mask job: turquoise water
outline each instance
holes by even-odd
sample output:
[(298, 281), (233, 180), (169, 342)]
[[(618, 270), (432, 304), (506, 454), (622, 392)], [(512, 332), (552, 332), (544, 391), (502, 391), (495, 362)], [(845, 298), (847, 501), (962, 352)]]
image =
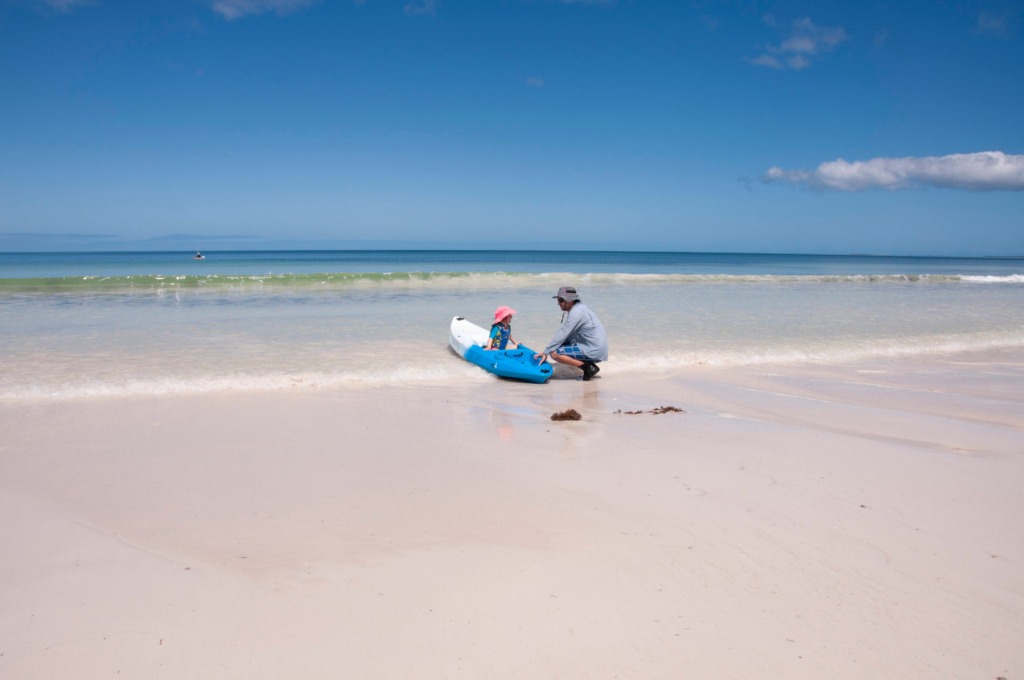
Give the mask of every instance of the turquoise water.
[(449, 251), (206, 252), (206, 260), (193, 261), (190, 253), (0, 254), (0, 400), (59, 399), (251, 389), (371, 388), (375, 386), (493, 380), (454, 356), (447, 348), (447, 328), (456, 314), (486, 326), (495, 307), (505, 304), (515, 307), (514, 335), (532, 346), (543, 346), (558, 326), (561, 316), (551, 297), (560, 285), (575, 285), (609, 330), (612, 355), (601, 376), (657, 374), (702, 364), (736, 365), (783, 361), (842, 361), (871, 356), (899, 356), (1024, 345), (1024, 258), (913, 258), (718, 254)]
[(203, 278), (231, 275), (263, 277), (347, 273), (370, 273), (545, 272), (724, 275), (907, 275), (934, 274), (957, 275), (1001, 275), (1024, 274), (1024, 257), (1004, 258), (958, 258), (744, 254), (720, 253), (501, 251), (368, 251), (245, 251), (205, 252), (206, 260), (192, 260), (192, 252), (62, 253), (0, 253), (0, 280), (33, 278), (140, 277), (150, 276)]

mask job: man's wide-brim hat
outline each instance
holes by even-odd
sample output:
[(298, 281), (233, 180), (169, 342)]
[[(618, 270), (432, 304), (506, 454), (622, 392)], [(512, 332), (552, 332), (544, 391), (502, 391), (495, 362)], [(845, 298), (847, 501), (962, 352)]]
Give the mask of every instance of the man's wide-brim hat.
[(575, 288), (567, 286), (559, 287), (558, 293), (552, 297), (571, 302), (577, 301), (580, 299)]

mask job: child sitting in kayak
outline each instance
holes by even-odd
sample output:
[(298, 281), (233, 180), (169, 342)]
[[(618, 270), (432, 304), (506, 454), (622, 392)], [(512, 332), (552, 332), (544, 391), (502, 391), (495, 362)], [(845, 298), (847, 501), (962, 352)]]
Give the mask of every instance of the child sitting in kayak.
[(495, 311), (494, 318), (494, 322), (491, 328), (490, 335), (484, 349), (489, 350), (495, 349), (500, 350), (515, 349), (519, 346), (512, 337), (510, 324), (513, 316), (516, 312), (508, 306), (501, 306)]

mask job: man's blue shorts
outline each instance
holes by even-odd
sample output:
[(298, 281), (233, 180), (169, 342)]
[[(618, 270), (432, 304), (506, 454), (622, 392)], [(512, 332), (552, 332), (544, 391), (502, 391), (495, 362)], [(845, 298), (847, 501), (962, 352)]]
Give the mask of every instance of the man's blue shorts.
[(577, 345), (568, 345), (560, 347), (555, 350), (555, 353), (573, 358), (580, 361), (589, 361)]

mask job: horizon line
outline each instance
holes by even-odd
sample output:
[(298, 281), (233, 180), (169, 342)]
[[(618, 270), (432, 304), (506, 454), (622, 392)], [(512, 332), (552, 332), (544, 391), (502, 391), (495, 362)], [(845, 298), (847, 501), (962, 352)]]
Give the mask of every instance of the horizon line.
[(765, 251), (697, 250), (600, 249), (590, 248), (573, 249), (563, 248), (534, 249), (433, 247), (408, 248), (353, 247), (349, 248), (274, 248), (184, 249), (104, 250), (50, 250), (0, 251), (0, 255), (43, 255), (102, 254), (115, 255), (119, 254), (174, 253), (235, 253), (258, 252), (274, 253), (291, 252), (381, 252), (404, 253), (429, 252), (532, 253), (624, 253), (678, 255), (728, 255), (759, 256), (824, 257), (903, 258), (941, 259), (1024, 259), (1024, 253), (1007, 255), (961, 254), (957, 255), (943, 254), (879, 253), (850, 252), (838, 253), (813, 252)]

